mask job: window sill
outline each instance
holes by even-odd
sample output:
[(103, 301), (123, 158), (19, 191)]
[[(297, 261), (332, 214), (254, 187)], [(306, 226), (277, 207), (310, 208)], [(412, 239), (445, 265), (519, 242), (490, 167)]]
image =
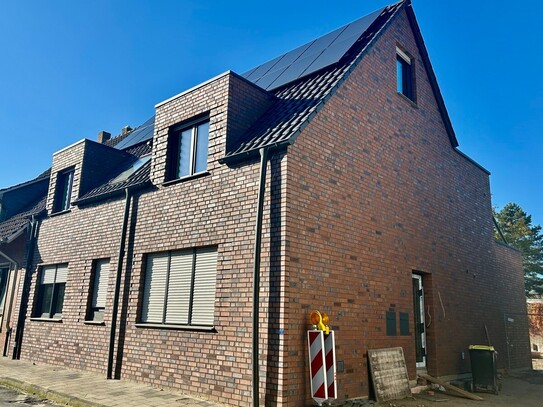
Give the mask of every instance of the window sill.
[(52, 213), (48, 216), (53, 217), (57, 216), (71, 212), (71, 209), (66, 209), (68, 210), (65, 210), (57, 212)]
[(30, 320), (32, 321), (45, 322), (62, 323), (62, 318), (49, 318), (35, 317), (31, 317)]
[(85, 323), (83, 324), (87, 325), (104, 326), (105, 326), (105, 322), (103, 321), (99, 321), (87, 320), (83, 322)]
[(167, 186), (191, 180), (203, 177), (210, 175), (210, 172), (206, 171), (198, 173), (167, 181), (162, 184), (163, 186)]
[(413, 108), (417, 108), (418, 110), (418, 106), (417, 103), (402, 93), (400, 92), (396, 92), (396, 94), (404, 100), (408, 102)]
[(164, 324), (142, 323), (137, 323), (134, 325), (138, 328), (162, 329), (172, 330), (199, 331), (216, 332), (215, 327), (202, 326), (180, 325)]

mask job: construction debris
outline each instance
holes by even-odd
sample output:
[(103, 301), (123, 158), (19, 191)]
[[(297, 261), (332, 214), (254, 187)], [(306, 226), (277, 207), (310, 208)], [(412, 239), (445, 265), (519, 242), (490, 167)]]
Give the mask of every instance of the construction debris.
[(458, 395), (470, 399), (479, 401), (484, 400), (483, 398), (463, 390), (455, 386), (453, 386), (445, 382), (426, 374), (420, 374), (419, 376), (424, 379), (430, 382), (437, 384), (441, 386), (454, 395)]

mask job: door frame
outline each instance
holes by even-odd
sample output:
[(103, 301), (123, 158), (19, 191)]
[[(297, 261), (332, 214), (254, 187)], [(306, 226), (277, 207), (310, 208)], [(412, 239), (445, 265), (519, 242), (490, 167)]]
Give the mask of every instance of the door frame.
[[(416, 366), (418, 369), (422, 369), (426, 368), (427, 364), (427, 355), (426, 348), (427, 350), (426, 331), (425, 311), (424, 296), (423, 274), (412, 273), (412, 280), (416, 280), (418, 284), (418, 289), (422, 291), (419, 297), (420, 316), (415, 315), (417, 310), (415, 302), (413, 304), (414, 320), (414, 324), (416, 324), (419, 317), (423, 328), (420, 334), (420, 340), (423, 351), (422, 362), (416, 362)], [(415, 328), (414, 335), (417, 335), (417, 331)], [(418, 346), (416, 341), (414, 346)]]

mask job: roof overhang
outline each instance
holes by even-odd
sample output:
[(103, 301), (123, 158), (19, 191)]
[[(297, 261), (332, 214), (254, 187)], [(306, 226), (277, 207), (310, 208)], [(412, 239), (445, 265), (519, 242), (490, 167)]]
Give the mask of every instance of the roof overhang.
[(29, 223), (27, 222), (26, 224), (10, 235), (4, 238), (0, 239), (0, 244), (10, 244), (20, 236), (27, 230)]

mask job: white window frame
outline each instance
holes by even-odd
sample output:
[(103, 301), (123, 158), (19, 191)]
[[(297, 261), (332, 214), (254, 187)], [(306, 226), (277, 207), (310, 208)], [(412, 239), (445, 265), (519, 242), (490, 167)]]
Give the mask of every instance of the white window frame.
[[(415, 104), (415, 88), (414, 67), (412, 62), (412, 58), (406, 53), (398, 47), (396, 47), (396, 61), (400, 59), (409, 66), (409, 72), (408, 76), (404, 71), (402, 64), (402, 72), (400, 73), (397, 72), (397, 88), (398, 88), (399, 75), (401, 75), (402, 85), (402, 89), (397, 89), (397, 92), (407, 98)], [(407, 86), (405, 85), (407, 82)]]

